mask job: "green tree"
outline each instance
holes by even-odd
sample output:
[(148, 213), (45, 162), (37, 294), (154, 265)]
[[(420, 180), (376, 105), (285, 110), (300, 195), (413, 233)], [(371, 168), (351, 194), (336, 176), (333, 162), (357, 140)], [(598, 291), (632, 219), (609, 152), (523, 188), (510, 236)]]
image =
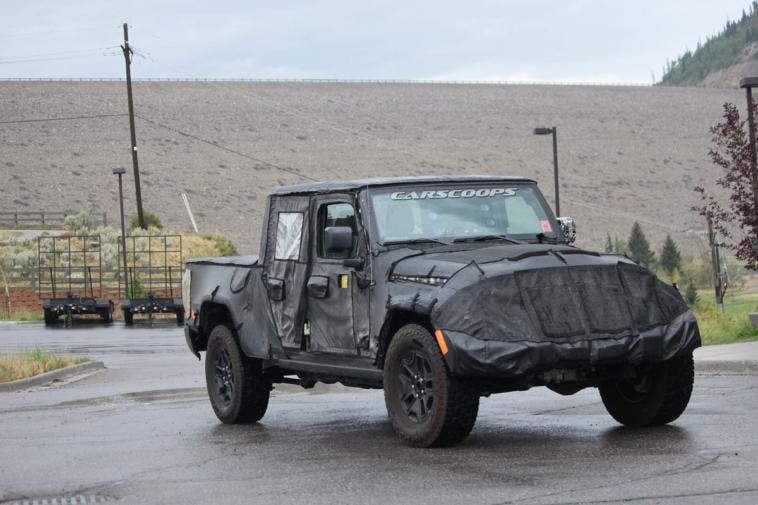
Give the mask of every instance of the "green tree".
[(628, 246), (626, 242), (622, 239), (618, 239), (618, 237), (617, 236), (614, 240), (613, 247), (613, 251), (619, 254), (628, 254)]
[(675, 270), (679, 270), (681, 266), (681, 261), (682, 261), (680, 252), (676, 244), (673, 240), (670, 235), (667, 235), (662, 248), (660, 255), (659, 265), (669, 276), (673, 276)]
[(612, 241), (609, 233), (608, 232), (604, 251), (607, 253), (612, 253), (614, 250), (613, 242)]
[(685, 291), (685, 299), (690, 306), (694, 305), (698, 301), (698, 296), (697, 289), (693, 280), (690, 278), (687, 284)]
[(630, 257), (648, 268), (653, 268), (655, 261), (655, 253), (650, 249), (650, 245), (641, 227), (638, 222), (635, 222), (632, 227), (629, 239), (627, 243)]

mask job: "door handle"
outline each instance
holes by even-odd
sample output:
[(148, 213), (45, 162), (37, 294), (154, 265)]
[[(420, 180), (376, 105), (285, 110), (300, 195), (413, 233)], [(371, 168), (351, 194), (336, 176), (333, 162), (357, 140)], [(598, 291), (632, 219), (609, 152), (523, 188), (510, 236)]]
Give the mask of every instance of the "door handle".
[(285, 296), (285, 284), (284, 280), (280, 279), (272, 278), (268, 278), (267, 283), (268, 296), (272, 300), (276, 301), (280, 301), (284, 300)]
[(329, 282), (329, 278), (324, 276), (313, 276), (308, 279), (307, 285), (307, 291), (309, 295), (314, 298), (325, 298), (328, 293)]

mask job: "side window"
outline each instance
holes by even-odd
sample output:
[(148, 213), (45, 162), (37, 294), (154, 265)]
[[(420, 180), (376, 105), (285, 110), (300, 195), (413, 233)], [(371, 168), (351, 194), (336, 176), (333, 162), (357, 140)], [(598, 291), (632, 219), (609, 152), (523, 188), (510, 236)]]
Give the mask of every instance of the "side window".
[(275, 260), (299, 260), (303, 225), (303, 213), (297, 212), (280, 212), (278, 215), (276, 238)]
[[(357, 232), (355, 212), (351, 203), (331, 203), (320, 206), (318, 217), (319, 218), (318, 237), (318, 256), (324, 258), (348, 258), (353, 256)], [(352, 229), (354, 239), (353, 248), (349, 253), (337, 255), (327, 253), (324, 239), (325, 229), (329, 227), (348, 227)]]

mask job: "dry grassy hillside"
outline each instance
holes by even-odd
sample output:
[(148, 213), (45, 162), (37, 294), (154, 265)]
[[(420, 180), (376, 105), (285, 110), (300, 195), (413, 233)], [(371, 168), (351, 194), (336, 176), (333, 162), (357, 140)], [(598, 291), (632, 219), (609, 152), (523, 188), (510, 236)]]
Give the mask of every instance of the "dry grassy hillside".
[[(305, 181), (305, 177), (321, 180), (373, 176), (480, 173), (525, 175), (537, 179), (548, 198), (552, 200), (552, 160), (550, 138), (531, 135), (533, 127), (558, 125), (563, 213), (578, 218), (580, 244), (601, 248), (607, 232), (625, 239), (634, 220), (640, 221), (657, 249), (668, 231), (692, 254), (702, 247), (697, 239), (684, 235), (687, 228), (703, 228), (699, 218), (688, 209), (697, 202), (692, 186), (711, 183), (718, 175), (707, 159), (710, 137), (707, 128), (718, 120), (724, 101), (743, 101), (739, 90), (691, 88), (459, 84), (397, 84), (258, 82), (140, 82), (135, 85), (138, 136), (145, 208), (158, 213), (166, 224), (180, 228), (190, 226), (179, 193), (187, 192), (201, 231), (220, 231), (230, 236), (242, 252), (256, 251), (265, 195), (272, 186)], [(116, 184), (109, 167), (120, 164), (130, 168), (128, 120), (125, 116), (37, 122), (11, 122), (18, 120), (126, 113), (124, 82), (4, 82), (0, 82), (0, 210), (107, 209), (114, 225), (117, 213)], [(135, 211), (131, 190), (127, 204), (130, 213)]]

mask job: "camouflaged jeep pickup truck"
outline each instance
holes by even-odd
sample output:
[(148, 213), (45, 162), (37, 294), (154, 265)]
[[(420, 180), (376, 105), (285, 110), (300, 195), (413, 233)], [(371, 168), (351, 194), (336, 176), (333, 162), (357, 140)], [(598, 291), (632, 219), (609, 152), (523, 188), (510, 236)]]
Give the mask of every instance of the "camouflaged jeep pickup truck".
[(464, 439), (475, 425), (480, 396), (541, 386), (567, 396), (587, 387), (597, 387), (608, 412), (623, 425), (652, 426), (671, 422), (682, 414), (689, 400), (693, 382), (692, 351), (701, 344), (697, 322), (675, 287), (659, 281), (654, 274), (626, 257), (573, 248), (572, 220), (556, 219), (533, 180), (490, 176), (424, 177), (327, 182), (275, 188), (268, 198), (259, 256), (200, 258), (188, 261), (184, 281), (186, 341), (194, 355), (206, 351), (205, 371), (210, 402), (218, 418), (225, 423), (254, 422), (264, 417), (273, 383), (294, 383), (309, 389), (318, 381), (367, 388), (383, 388), (387, 408), (396, 432), (407, 443), (418, 446), (452, 445)]

